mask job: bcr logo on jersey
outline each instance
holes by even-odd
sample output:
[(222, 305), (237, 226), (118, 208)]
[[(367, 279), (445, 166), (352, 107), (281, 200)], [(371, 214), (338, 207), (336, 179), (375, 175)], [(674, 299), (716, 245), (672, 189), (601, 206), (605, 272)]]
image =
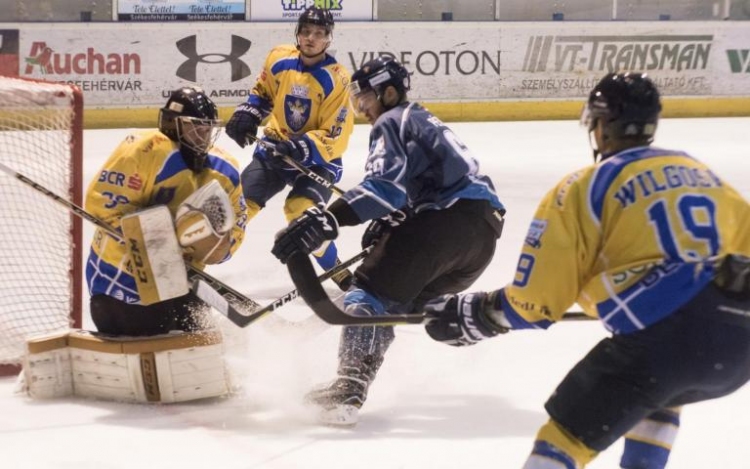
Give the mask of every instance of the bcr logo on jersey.
[(105, 170), (101, 172), (98, 182), (102, 182), (118, 186), (123, 186), (125, 179), (125, 174), (119, 172), (111, 171), (107, 171)]

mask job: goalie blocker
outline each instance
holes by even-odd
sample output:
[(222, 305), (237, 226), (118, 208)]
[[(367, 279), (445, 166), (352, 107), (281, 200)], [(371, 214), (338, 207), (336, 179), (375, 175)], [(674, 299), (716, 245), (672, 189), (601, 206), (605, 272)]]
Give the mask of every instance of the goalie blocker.
[(82, 330), (74, 330), (66, 333), (33, 338), (27, 340), (27, 354), (24, 358), (22, 377), (24, 391), (33, 398), (54, 398), (74, 395), (126, 402), (157, 403), (173, 403), (228, 395), (232, 388), (230, 378), (223, 359), (224, 349), (221, 335), (217, 330), (194, 333), (175, 333), (142, 338), (132, 337), (109, 337)]

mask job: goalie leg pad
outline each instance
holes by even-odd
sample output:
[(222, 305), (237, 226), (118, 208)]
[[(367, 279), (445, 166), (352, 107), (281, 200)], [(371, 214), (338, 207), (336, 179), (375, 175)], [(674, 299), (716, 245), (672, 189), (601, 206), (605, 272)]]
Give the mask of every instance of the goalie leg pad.
[(67, 340), (68, 333), (44, 336), (43, 338), (28, 340), (27, 345), (28, 351), (23, 360), (22, 372), (20, 376), (22, 387), (30, 397), (39, 399), (54, 398), (69, 396), (73, 394), (72, 368)]
[(220, 333), (214, 331), (172, 334), (144, 338), (124, 337), (114, 338), (98, 336), (86, 331), (74, 331), (63, 336), (45, 337), (28, 340), (29, 353), (24, 361), (24, 377), (27, 394), (35, 398), (48, 398), (74, 395), (129, 402), (174, 403), (227, 395), (232, 388), (223, 357), (224, 351)]
[(122, 217), (123, 234), (133, 268), (133, 275), (136, 281), (141, 303), (147, 305), (182, 296), (189, 291), (186, 269), (181, 250), (178, 244), (170, 212), (167, 206), (157, 206)]

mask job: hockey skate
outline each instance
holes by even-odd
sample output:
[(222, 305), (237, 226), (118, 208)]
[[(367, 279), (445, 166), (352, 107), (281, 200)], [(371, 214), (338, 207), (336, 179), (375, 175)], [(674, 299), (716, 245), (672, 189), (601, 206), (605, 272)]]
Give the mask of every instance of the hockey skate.
[(316, 420), (320, 423), (326, 425), (342, 427), (352, 427), (358, 423), (359, 410), (366, 398), (369, 383), (364, 376), (353, 376), (339, 375), (335, 380), (319, 388), (311, 390), (305, 397), (305, 402), (317, 408)]

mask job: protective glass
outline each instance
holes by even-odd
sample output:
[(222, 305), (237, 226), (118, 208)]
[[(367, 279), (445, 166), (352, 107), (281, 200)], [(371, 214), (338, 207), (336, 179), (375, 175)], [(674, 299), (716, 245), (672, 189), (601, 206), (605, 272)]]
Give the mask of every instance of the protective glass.
[(177, 131), (178, 137), (181, 143), (199, 154), (206, 154), (211, 147), (213, 146), (219, 135), (220, 129), (220, 121), (211, 119), (203, 119), (185, 116), (177, 117)]

